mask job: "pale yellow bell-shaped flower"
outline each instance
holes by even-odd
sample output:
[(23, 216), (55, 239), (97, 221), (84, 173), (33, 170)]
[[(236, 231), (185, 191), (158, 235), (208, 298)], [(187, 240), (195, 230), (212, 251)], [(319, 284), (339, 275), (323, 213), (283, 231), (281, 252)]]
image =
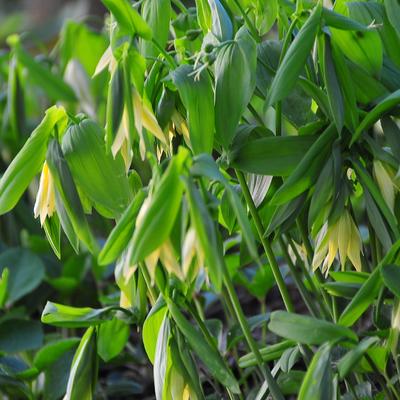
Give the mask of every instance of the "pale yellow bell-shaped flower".
[(358, 272), (362, 270), (360, 253), (362, 252), (362, 244), (358, 229), (348, 211), (344, 211), (337, 221), (331, 226), (326, 222), (317, 235), (315, 251), (312, 263), (313, 271), (320, 267), (322, 271), (326, 276), (335, 258), (338, 254), (343, 269), (347, 259), (347, 257)]
[[(194, 273), (198, 270), (202, 252), (197, 252), (198, 248), (197, 238), (194, 229), (190, 228), (184, 239), (181, 251), (181, 262), (178, 261), (179, 257), (174, 248), (170, 239), (166, 239), (162, 244), (145, 258), (144, 262), (151, 278), (152, 283), (154, 283), (157, 263), (160, 261), (168, 273), (175, 275), (179, 279), (183, 281), (187, 278), (193, 258), (196, 256), (198, 261)], [(149, 195), (143, 203), (136, 220), (136, 228), (140, 227), (151, 203), (151, 195)]]
[(133, 152), (131, 146), (131, 139), (129, 129), (129, 121), (128, 112), (125, 106), (122, 117), (122, 118), (117, 134), (112, 145), (111, 150), (113, 157), (115, 158), (119, 151), (124, 161), (126, 172), (128, 172), (133, 158)]
[(46, 217), (51, 217), (55, 210), (55, 190), (54, 181), (50, 171), (48, 167), (47, 162), (45, 162), (42, 169), (39, 186), (34, 207), (34, 214), (35, 218), (40, 217), (41, 227), (44, 224)]
[(114, 272), (115, 280), (117, 285), (121, 291), (120, 296), (120, 307), (127, 308), (131, 308), (134, 302), (135, 284), (135, 280), (132, 278), (137, 268), (137, 264), (131, 264), (130, 262), (132, 251), (132, 246), (128, 245), (127, 249), (124, 251), (116, 264)]
[(145, 156), (145, 149), (143, 137), (143, 127), (152, 134), (165, 145), (167, 145), (167, 141), (166, 136), (159, 125), (157, 120), (149, 104), (141, 98), (137, 90), (133, 90), (133, 103), (135, 119), (135, 126), (140, 138), (140, 149), (141, 155), (144, 160)]
[(169, 385), (170, 389), (170, 393), (172, 400), (197, 400), (197, 396), (191, 391), (189, 386), (184, 380), (180, 373), (172, 366), (169, 376), (170, 383)]

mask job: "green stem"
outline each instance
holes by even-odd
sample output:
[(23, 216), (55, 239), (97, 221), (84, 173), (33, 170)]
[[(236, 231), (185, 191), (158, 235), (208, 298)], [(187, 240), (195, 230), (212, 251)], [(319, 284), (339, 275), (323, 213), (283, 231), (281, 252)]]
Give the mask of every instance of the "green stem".
[(280, 271), (277, 261), (273, 252), (272, 247), (270, 243), (264, 236), (265, 231), (255, 205), (252, 198), (249, 190), (244, 176), (242, 172), (236, 170), (236, 174), (244, 196), (257, 230), (259, 237), (264, 249), (271, 267), (273, 274), (282, 298), (286, 308), (290, 312), (294, 312), (294, 307), (290, 297), (286, 286)]
[(188, 14), (188, 11), (185, 5), (179, 0), (172, 0), (172, 1), (177, 8), (184, 14)]
[(239, 10), (244, 19), (245, 22), (252, 35), (256, 41), (256, 42), (260, 42), (261, 40), (257, 30), (249, 18), (242, 6), (238, 0), (233, 0), (233, 1), (235, 5)]
[(311, 314), (315, 317), (317, 317), (319, 313), (314, 303), (313, 299), (312, 299), (292, 261), (287, 250), (286, 245), (281, 236), (279, 239), (279, 243), (281, 247), (284, 256), (287, 262), (290, 271), (294, 281), (303, 299), (303, 300)]
[(227, 269), (224, 265), (223, 278), (224, 284), (226, 288), (236, 315), (245, 338), (248, 345), (250, 349), (255, 356), (259, 367), (268, 384), (271, 393), (274, 399), (279, 400), (284, 400), (284, 397), (281, 392), (279, 387), (275, 381), (268, 366), (263, 361), (258, 347), (252, 336), (249, 326), (242, 309)]
[(175, 69), (177, 66), (177, 65), (174, 59), (154, 38), (152, 38), (152, 42), (155, 46), (160, 52), (168, 63), (171, 68), (171, 69)]
[(150, 301), (153, 306), (156, 302), (158, 296), (154, 288), (151, 284), (151, 278), (147, 269), (145, 265), (141, 263), (139, 265), (140, 274), (141, 272), (147, 287), (150, 300)]
[[(317, 287), (314, 282), (296, 247), (292, 239), (288, 233), (287, 236), (287, 240), (289, 245), (291, 246), (292, 250), (295, 255), (297, 260), (297, 264), (300, 268), (308, 283), (311, 289), (314, 294), (321, 294), (321, 288)], [(315, 299), (318, 303), (321, 311), (324, 317), (324, 318), (330, 319), (330, 313), (329, 309), (324, 301), (322, 296), (322, 299), (317, 295)]]

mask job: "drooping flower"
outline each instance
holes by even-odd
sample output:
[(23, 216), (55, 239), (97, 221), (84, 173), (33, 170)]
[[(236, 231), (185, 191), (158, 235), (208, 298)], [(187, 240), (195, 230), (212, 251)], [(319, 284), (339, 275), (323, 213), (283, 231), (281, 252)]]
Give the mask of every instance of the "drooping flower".
[(55, 190), (54, 181), (50, 171), (46, 162), (45, 162), (42, 169), (39, 186), (34, 207), (34, 215), (36, 219), (40, 215), (40, 221), (42, 227), (47, 217), (51, 217), (55, 210)]
[(316, 248), (312, 264), (313, 271), (320, 267), (323, 273), (327, 275), (332, 264), (337, 254), (339, 255), (340, 262), (343, 270), (347, 257), (358, 272), (362, 271), (360, 253), (362, 252), (360, 235), (357, 227), (348, 211), (344, 211), (337, 221), (330, 226), (326, 222), (317, 235), (316, 242)]

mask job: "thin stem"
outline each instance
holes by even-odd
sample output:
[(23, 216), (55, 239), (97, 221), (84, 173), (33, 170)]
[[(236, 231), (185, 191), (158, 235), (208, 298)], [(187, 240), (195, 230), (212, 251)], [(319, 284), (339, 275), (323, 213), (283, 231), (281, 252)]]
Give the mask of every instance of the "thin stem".
[(286, 245), (280, 236), (279, 243), (283, 254), (286, 260), (292, 276), (295, 283), (304, 302), (311, 314), (315, 317), (317, 317), (319, 313), (315, 305), (313, 300), (310, 295), (300, 277), (298, 271), (296, 271), (295, 266), (290, 258), (289, 254), (287, 250)]
[(271, 393), (274, 399), (279, 400), (284, 400), (284, 397), (281, 392), (279, 387), (275, 381), (268, 366), (264, 363), (258, 347), (251, 334), (249, 326), (242, 309), (227, 269), (225, 265), (223, 273), (223, 280), (229, 296), (237, 318), (240, 326), (242, 330), (247, 343), (250, 349), (255, 356), (259, 367), (268, 384)]
[[(321, 294), (321, 288), (316, 286), (310, 274), (299, 253), (292, 239), (289, 234), (286, 234), (288, 243), (291, 247), (293, 252), (295, 255), (297, 260), (297, 264), (300, 268), (308, 283), (311, 289), (314, 294)], [(324, 318), (330, 318), (330, 311), (325, 302), (317, 295), (315, 298), (319, 305)]]
[(184, 14), (188, 14), (188, 11), (185, 5), (179, 0), (172, 0), (172, 1), (177, 8)]
[(140, 274), (141, 272), (145, 282), (148, 290), (148, 294), (150, 299), (151, 304), (154, 305), (156, 302), (158, 296), (154, 288), (151, 284), (151, 278), (147, 269), (141, 262), (139, 265)]
[(244, 195), (247, 204), (256, 227), (259, 237), (264, 249), (271, 267), (273, 274), (282, 298), (286, 308), (290, 312), (294, 312), (294, 307), (290, 297), (286, 286), (282, 276), (276, 259), (272, 249), (271, 245), (268, 240), (264, 236), (264, 228), (261, 221), (247, 185), (245, 178), (242, 172), (236, 170), (236, 174)]
[(256, 42), (260, 42), (260, 37), (256, 28), (251, 21), (240, 3), (238, 0), (233, 0), (233, 1), (235, 5), (239, 10), (244, 19), (245, 22)]
[(155, 40), (157, 39), (151, 38), (152, 42), (164, 57), (165, 59), (168, 63), (171, 68), (174, 69), (178, 66), (177, 65), (173, 57)]

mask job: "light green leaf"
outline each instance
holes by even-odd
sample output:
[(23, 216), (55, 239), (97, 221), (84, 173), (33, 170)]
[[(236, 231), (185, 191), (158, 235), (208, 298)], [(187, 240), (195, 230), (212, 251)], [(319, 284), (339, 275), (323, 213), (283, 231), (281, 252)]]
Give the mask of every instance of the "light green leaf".
[(98, 363), (96, 351), (96, 333), (95, 328), (90, 327), (83, 336), (76, 352), (71, 366), (66, 393), (64, 399), (67, 400), (90, 400), (93, 398), (97, 377)]
[(148, 208), (144, 215), (142, 220), (135, 230), (132, 241), (132, 246), (133, 250), (130, 262), (134, 264), (142, 260), (161, 245), (168, 237), (171, 231), (180, 207), (183, 191), (183, 185), (180, 176), (183, 172), (184, 166), (188, 158), (188, 150), (181, 147), (179, 153), (171, 160), (169, 165), (153, 194)]
[(132, 201), (128, 208), (124, 212), (111, 232), (108, 236), (107, 240), (99, 254), (98, 261), (100, 265), (106, 265), (111, 263), (118, 258), (126, 247), (134, 232), (136, 218), (143, 203), (146, 194), (141, 189)]
[(48, 343), (39, 350), (36, 354), (33, 361), (34, 366), (40, 371), (43, 371), (50, 366), (64, 354), (64, 353), (77, 346), (80, 341), (78, 338), (69, 338), (67, 339), (63, 339)]
[(74, 328), (79, 327), (89, 327), (98, 325), (112, 319), (115, 312), (115, 308), (111, 306), (99, 309), (95, 309), (88, 307), (81, 308), (68, 306), (51, 302), (48, 301), (42, 313), (41, 320), (43, 323), (55, 326)]
[(211, 153), (213, 148), (214, 136), (214, 95), (211, 80), (207, 71), (204, 71), (199, 74), (195, 74), (192, 67), (188, 65), (182, 65), (172, 72), (172, 78), (175, 85), (178, 89), (181, 98), (187, 112), (187, 116), (189, 123), (189, 134), (191, 146), (194, 154), (205, 153)]
[(102, 0), (103, 4), (111, 11), (115, 18), (122, 28), (126, 30), (131, 36), (136, 34), (145, 39), (151, 40), (152, 34), (151, 29), (137, 11), (132, 6), (128, 0)]
[(167, 311), (167, 308), (164, 300), (160, 297), (152, 308), (145, 321), (143, 325), (143, 329), (142, 338), (144, 346), (146, 353), (150, 360), (152, 364), (154, 364), (156, 349), (158, 333), (159, 331)]
[(130, 332), (130, 328), (125, 322), (114, 317), (112, 320), (104, 322), (100, 325), (98, 329), (97, 344), (97, 351), (99, 356), (106, 362), (107, 362), (117, 356), (124, 348), (128, 340)]
[(276, 311), (271, 314), (270, 322), (267, 327), (276, 334), (287, 339), (306, 344), (319, 344), (336, 341), (342, 339), (347, 339), (353, 342), (357, 342), (358, 340), (357, 336), (351, 329), (327, 321), (314, 318), (309, 316), (290, 313), (283, 311)]
[(47, 110), (44, 118), (37, 128), (33, 132), (20, 151), (11, 163), (1, 178), (0, 183), (0, 215), (4, 214), (12, 209), (16, 204), (34, 177), (40, 170), (45, 160), (48, 139), (55, 125), (66, 116), (64, 109), (60, 107), (54, 106)]

